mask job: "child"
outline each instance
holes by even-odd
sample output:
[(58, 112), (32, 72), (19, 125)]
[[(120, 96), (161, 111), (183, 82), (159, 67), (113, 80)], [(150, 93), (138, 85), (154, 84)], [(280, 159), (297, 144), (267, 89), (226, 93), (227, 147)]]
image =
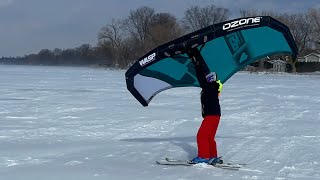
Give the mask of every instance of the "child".
[(192, 58), (193, 64), (194, 62), (197, 78), (202, 89), (201, 94), (202, 116), (204, 118), (200, 127), (198, 131), (197, 136), (198, 156), (191, 161), (194, 163), (207, 163), (209, 164), (222, 163), (222, 159), (218, 158), (216, 140), (215, 142), (215, 137), (217, 130), (221, 114), (221, 110), (219, 102), (219, 94), (222, 89), (222, 83), (218, 80), (215, 72), (210, 72), (207, 74), (205, 66), (202, 58), (198, 59), (194, 55)]

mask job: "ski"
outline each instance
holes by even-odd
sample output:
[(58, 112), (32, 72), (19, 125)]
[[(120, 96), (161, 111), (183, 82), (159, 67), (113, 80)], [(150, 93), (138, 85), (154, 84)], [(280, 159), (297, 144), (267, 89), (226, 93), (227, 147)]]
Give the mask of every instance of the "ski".
[(163, 160), (159, 160), (161, 161), (156, 161), (157, 164), (164, 165), (179, 166), (191, 166), (195, 164), (187, 160), (175, 160), (171, 161)]
[[(162, 165), (179, 166), (193, 166), (197, 164), (191, 162), (191, 160), (179, 160), (167, 158), (163, 159), (165, 160), (156, 161), (157, 164)], [(225, 163), (221, 163), (223, 164), (219, 164), (211, 165), (217, 168), (233, 170), (239, 170), (241, 168), (245, 166), (245, 164), (241, 164)]]

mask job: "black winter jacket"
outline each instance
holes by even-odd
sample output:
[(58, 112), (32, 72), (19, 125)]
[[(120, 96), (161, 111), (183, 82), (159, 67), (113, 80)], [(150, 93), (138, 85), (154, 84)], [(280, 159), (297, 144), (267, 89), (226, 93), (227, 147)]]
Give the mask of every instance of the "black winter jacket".
[(201, 66), (196, 64), (195, 63), (195, 68), (197, 77), (200, 84), (201, 89), (202, 87), (201, 95), (202, 115), (204, 117), (210, 115), (217, 115), (221, 116), (221, 111), (218, 94), (219, 92), (218, 93), (219, 84), (216, 82), (215, 81), (211, 82), (207, 82), (205, 75), (206, 77), (206, 75), (201, 68)]

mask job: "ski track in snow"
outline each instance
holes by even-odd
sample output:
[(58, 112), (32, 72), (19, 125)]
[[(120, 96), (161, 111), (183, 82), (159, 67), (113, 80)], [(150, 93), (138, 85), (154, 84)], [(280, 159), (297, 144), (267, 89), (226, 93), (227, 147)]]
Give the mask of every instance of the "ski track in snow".
[(147, 107), (142, 107), (127, 90), (124, 77), (125, 71), (119, 71), (100, 69), (61, 67), (5, 66), (0, 66), (0, 179), (8, 180), (45, 179), (121, 179), (171, 179), (175, 180), (204, 179), (320, 179), (320, 75), (260, 74), (236, 73), (224, 86), (221, 98), (222, 115), (217, 135), (218, 150), (227, 162), (244, 163), (248, 165), (239, 171), (224, 170), (206, 166), (181, 167), (159, 166), (154, 161), (168, 157), (179, 159), (190, 159), (197, 155), (196, 142), (196, 134), (202, 120), (200, 113), (199, 88), (180, 88), (167, 90), (157, 95)]

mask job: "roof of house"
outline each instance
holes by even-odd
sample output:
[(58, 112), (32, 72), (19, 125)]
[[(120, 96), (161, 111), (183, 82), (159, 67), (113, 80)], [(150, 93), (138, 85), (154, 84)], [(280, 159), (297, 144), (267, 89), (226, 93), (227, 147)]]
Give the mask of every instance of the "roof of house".
[(307, 49), (305, 50), (299, 54), (298, 58), (299, 56), (299, 58), (306, 57), (306, 56), (314, 53), (315, 54), (320, 54), (320, 50)]
[(314, 55), (318, 57), (320, 57), (320, 54), (318, 53), (311, 53), (303, 57), (307, 57), (313, 55)]
[(287, 64), (287, 62), (279, 59), (280, 60), (269, 60), (268, 62), (272, 64)]

